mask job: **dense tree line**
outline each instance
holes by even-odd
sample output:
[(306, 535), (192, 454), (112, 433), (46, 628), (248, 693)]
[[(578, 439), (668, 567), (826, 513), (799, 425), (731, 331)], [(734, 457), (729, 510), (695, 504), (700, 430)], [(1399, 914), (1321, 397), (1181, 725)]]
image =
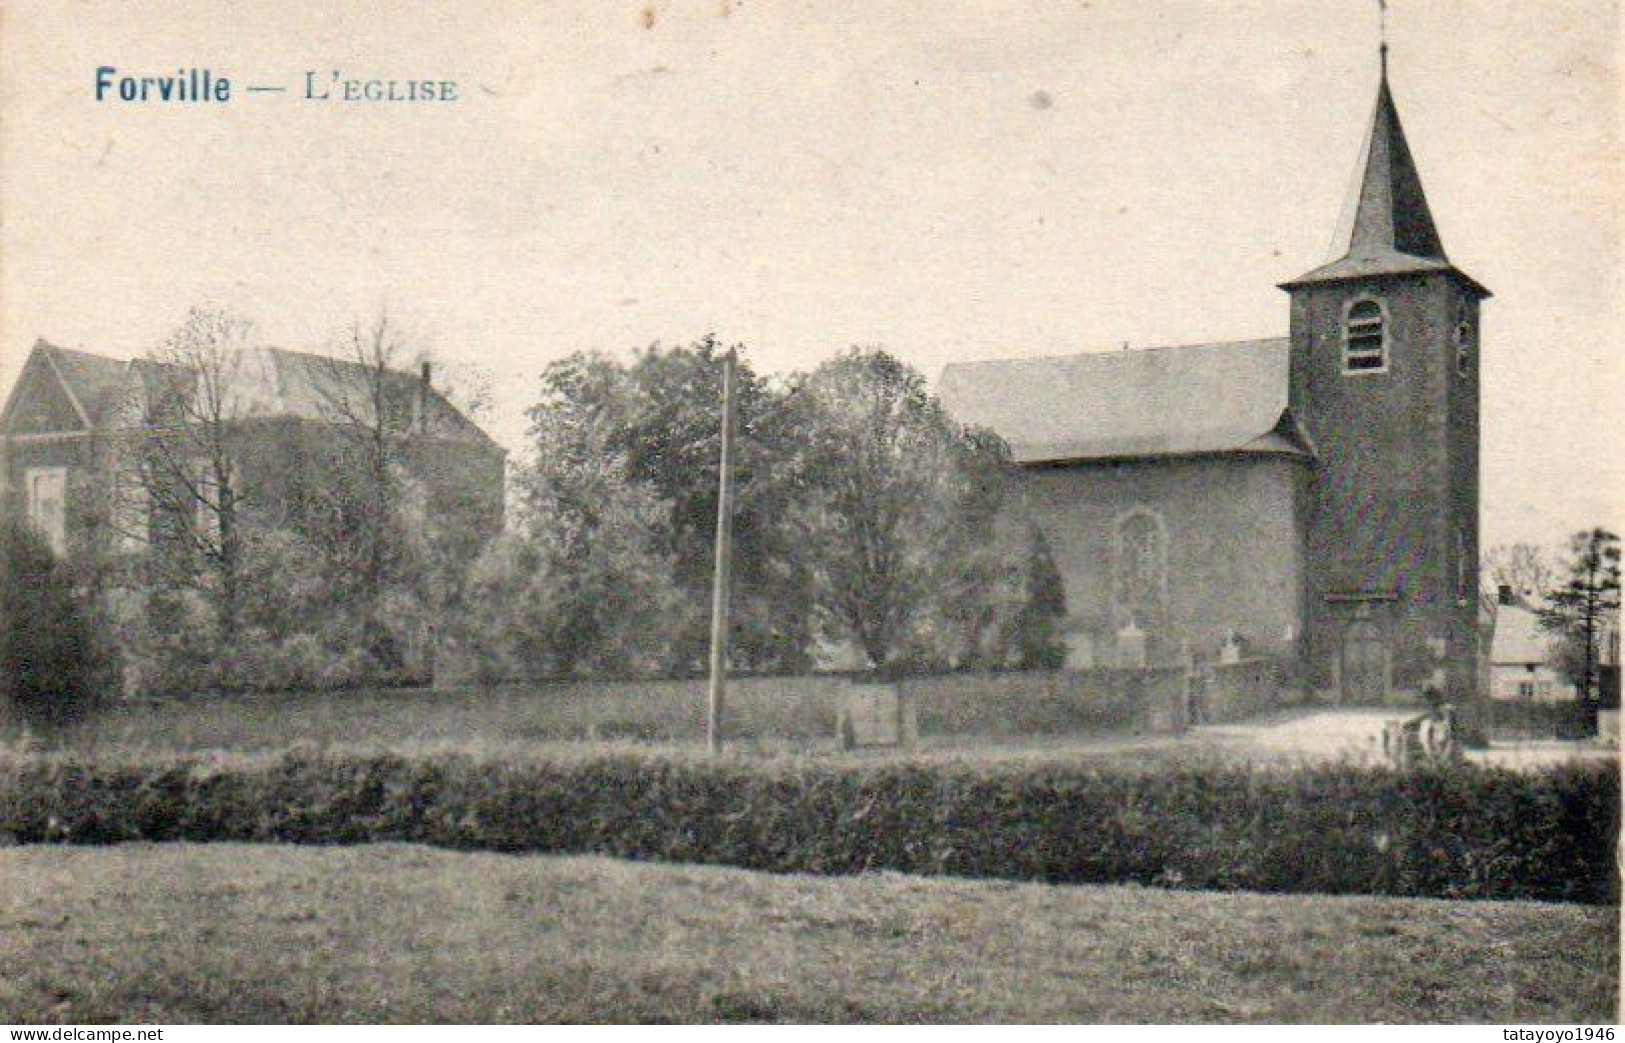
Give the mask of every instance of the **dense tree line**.
[[(713, 340), (626, 355), (574, 354), (544, 370), (521, 461), (511, 469), (507, 530), (494, 539), (426, 502), (419, 466), (439, 453), (418, 404), (401, 394), (400, 368), (413, 360), (406, 341), (383, 316), (340, 337), (331, 362), (313, 363), (321, 420), (267, 431), (250, 403), (256, 385), (244, 370), (253, 327), (229, 312), (196, 310), (139, 365), (140, 388), (104, 449), (107, 466), (85, 472), (69, 553), (59, 562), (20, 525), (7, 536), (6, 656), (21, 699), (113, 686), (115, 659), (127, 690), (160, 694), (427, 681), (440, 648), (455, 653), (449, 666), (490, 678), (693, 676), (706, 666), (717, 497), (723, 349)], [(1012, 467), (1006, 446), (989, 432), (963, 428), (943, 412), (918, 373), (883, 351), (852, 349), (808, 373), (770, 381), (741, 360), (736, 385), (736, 483), (730, 661), (736, 672), (795, 674), (820, 666), (889, 671), (1058, 666), (1064, 596), (1048, 547), (1007, 500)]]
[[(962, 428), (942, 411), (918, 373), (883, 351), (853, 349), (807, 373), (769, 382), (743, 359), (738, 366), (735, 543), (730, 650), (735, 670), (795, 673), (848, 656), (850, 665), (885, 670), (1045, 666), (1059, 663), (1058, 622), (1065, 611), (1058, 575), (1042, 540), (1005, 505), (1011, 469), (1007, 447), (988, 432)], [(681, 676), (699, 673), (705, 663), (718, 484), (722, 347), (710, 338), (690, 346), (642, 351), (628, 360), (580, 353), (549, 366), (530, 417), (528, 454), (514, 472), (515, 497), (509, 531), (475, 566), (462, 636), (487, 676)]]

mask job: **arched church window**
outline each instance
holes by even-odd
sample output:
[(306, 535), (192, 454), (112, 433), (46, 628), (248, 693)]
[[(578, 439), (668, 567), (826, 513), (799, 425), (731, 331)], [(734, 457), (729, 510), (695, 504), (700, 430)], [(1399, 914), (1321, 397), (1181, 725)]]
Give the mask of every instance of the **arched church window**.
[(1368, 298), (1354, 301), (1348, 309), (1345, 321), (1345, 346), (1344, 355), (1345, 371), (1351, 373), (1383, 371), (1386, 367), (1386, 348), (1385, 315), (1379, 302)]
[(1468, 376), (1471, 369), (1472, 325), (1470, 321), (1464, 317), (1457, 324), (1455, 330), (1456, 365), (1458, 375), (1464, 377)]
[(1124, 515), (1117, 524), (1114, 577), (1114, 595), (1119, 616), (1125, 623), (1132, 618), (1143, 627), (1153, 626), (1162, 619), (1166, 589), (1167, 539), (1160, 517), (1148, 509), (1138, 508)]

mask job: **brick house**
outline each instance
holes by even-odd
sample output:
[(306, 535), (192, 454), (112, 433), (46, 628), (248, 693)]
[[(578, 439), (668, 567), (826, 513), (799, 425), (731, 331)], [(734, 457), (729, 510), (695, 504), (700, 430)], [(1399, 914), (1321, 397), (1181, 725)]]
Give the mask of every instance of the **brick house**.
[(1274, 339), (947, 366), (939, 384), (940, 399), (959, 420), (992, 428), (1009, 442), (1021, 471), (1021, 495), (1048, 537), (1066, 586), (1070, 662), (1081, 666), (1116, 653), (1125, 639), (1147, 643), (1151, 657), (1212, 659), (1226, 640), (1240, 634), (1251, 652), (1285, 662), (1306, 689), (1328, 700), (1371, 705), (1436, 684), (1459, 701), (1477, 690), (1478, 654), (1479, 302), (1490, 293), (1447, 259), (1396, 111), (1385, 64), (1335, 259), (1281, 286), (1290, 296), (1289, 336)]
[[(123, 361), (55, 346), (38, 340), (0, 412), (0, 491), (8, 508), (21, 512), (60, 554), (141, 549), (160, 540), (165, 524), (194, 524), (196, 519), (164, 518), (132, 476), (147, 423), (160, 412), (159, 398), (191, 379), (184, 370), (143, 360)], [(313, 498), (311, 484), (323, 471), (313, 465), (334, 445), (333, 391), (371, 379), (361, 366), (306, 353), (270, 348), (244, 349), (234, 361), (230, 409), (230, 447), (233, 478), (247, 509), (280, 524), (297, 518)], [(418, 375), (389, 370), (380, 382), (389, 409), (409, 418), (414, 434), (401, 453), (411, 509), (434, 519), (454, 521), (467, 538), (469, 557), (503, 526), (505, 451), (433, 387), (427, 364)]]

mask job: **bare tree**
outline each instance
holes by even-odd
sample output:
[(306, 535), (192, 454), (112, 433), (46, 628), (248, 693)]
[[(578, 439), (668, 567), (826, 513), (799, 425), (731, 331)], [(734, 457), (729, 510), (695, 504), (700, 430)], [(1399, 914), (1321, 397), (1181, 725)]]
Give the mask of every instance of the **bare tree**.
[(1553, 584), (1555, 572), (1547, 553), (1540, 547), (1525, 542), (1494, 547), (1485, 553), (1480, 573), (1489, 585), (1488, 594), (1495, 595), (1504, 585), (1520, 598), (1541, 599)]
[(166, 578), (197, 587), (211, 598), (223, 638), (231, 639), (239, 627), (243, 593), (243, 500), (234, 462), (234, 441), (238, 428), (244, 355), (253, 335), (252, 322), (226, 309), (194, 307), (177, 330), (145, 361), (139, 428), (126, 490), (138, 494), (144, 509), (124, 517), (118, 528), (125, 537), (158, 538), (151, 565)]
[(334, 436), (338, 471), (324, 482), (320, 494), (330, 499), (331, 515), (343, 521), (328, 550), (339, 555), (351, 572), (350, 591), (372, 664), (387, 674), (399, 671), (402, 661), (383, 614), (386, 591), (404, 582), (425, 593), (413, 580), (422, 562), (414, 560), (423, 525), (422, 489), (412, 476), (412, 459), (418, 443), (441, 432), (457, 418), (429, 388), (430, 363), (425, 355), (412, 349), (402, 330), (382, 310), (373, 321), (353, 324), (339, 339), (332, 353), (318, 360), (312, 372), (320, 409)]

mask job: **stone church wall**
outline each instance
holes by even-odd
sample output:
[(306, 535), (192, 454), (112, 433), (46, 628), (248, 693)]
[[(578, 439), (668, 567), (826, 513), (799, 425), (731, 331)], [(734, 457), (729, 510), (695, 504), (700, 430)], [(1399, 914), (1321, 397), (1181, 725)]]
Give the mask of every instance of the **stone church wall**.
[[(1071, 645), (1092, 648), (1097, 665), (1109, 665), (1116, 632), (1128, 622), (1127, 600), (1147, 599), (1154, 609), (1136, 620), (1146, 631), (1150, 662), (1174, 663), (1185, 640), (1197, 661), (1213, 661), (1227, 636), (1238, 633), (1253, 656), (1290, 656), (1301, 626), (1303, 567), (1297, 517), (1298, 488), (1308, 467), (1288, 457), (1221, 455), (1206, 457), (1094, 462), (1027, 469), (1022, 476), (1022, 500), (1046, 535), (1065, 584)], [(1125, 574), (1122, 533), (1125, 520), (1136, 514), (1154, 519), (1163, 536), (1157, 590), (1137, 595), (1122, 589)]]

